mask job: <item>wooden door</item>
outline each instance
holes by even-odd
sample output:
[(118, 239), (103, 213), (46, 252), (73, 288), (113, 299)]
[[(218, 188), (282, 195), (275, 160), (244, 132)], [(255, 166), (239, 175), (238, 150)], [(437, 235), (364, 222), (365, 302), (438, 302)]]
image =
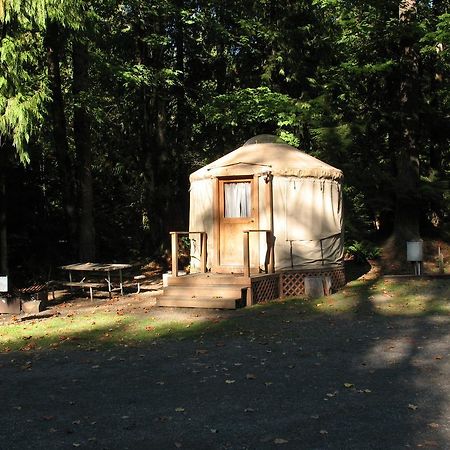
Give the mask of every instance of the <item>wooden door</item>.
[[(237, 177), (235, 178), (229, 178), (219, 179), (218, 186), (218, 209), (216, 217), (217, 222), (218, 242), (217, 248), (218, 256), (218, 267), (216, 267), (216, 272), (233, 273), (243, 273), (243, 230), (257, 229), (258, 225), (258, 203), (257, 178), (251, 177)], [(251, 265), (258, 265), (259, 245), (259, 236), (255, 233), (251, 233), (250, 246)]]

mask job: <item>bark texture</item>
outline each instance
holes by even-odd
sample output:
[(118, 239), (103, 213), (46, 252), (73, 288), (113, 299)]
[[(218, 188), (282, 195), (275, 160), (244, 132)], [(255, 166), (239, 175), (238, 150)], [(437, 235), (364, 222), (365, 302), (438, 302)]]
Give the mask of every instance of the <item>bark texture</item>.
[(67, 136), (67, 126), (64, 100), (62, 90), (60, 66), (61, 44), (61, 35), (57, 24), (51, 22), (48, 25), (45, 39), (45, 43), (47, 54), (47, 63), (49, 83), (52, 96), (52, 100), (49, 107), (49, 111), (53, 127), (52, 128), (54, 151), (58, 162), (59, 178), (61, 181), (61, 190), (66, 223), (66, 233), (73, 256), (75, 256), (77, 223), (75, 193), (75, 182), (74, 165), (70, 154)]
[(78, 163), (79, 197), (79, 257), (82, 262), (87, 261), (94, 261), (96, 256), (94, 217), (94, 203), (92, 169), (92, 155), (90, 129), (90, 120), (86, 104), (87, 93), (89, 88), (89, 55), (87, 45), (80, 41), (76, 40), (73, 44), (73, 92), (75, 99), (73, 124), (74, 128), (74, 140)]

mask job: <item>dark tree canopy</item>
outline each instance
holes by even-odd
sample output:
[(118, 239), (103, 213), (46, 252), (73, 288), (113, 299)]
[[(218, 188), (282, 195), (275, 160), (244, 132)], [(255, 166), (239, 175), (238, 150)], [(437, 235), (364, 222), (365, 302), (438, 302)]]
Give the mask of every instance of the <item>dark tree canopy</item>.
[(346, 225), (348, 240), (376, 239), (393, 235), (400, 241), (433, 233), (450, 232), (449, 69), (450, 14), (448, 0), (347, 1), (339, 0), (291, 1), (251, 0), (235, 1), (157, 0), (153, 2), (138, 0), (42, 1), (0, 0), (0, 271), (5, 273), (8, 254), (9, 266), (30, 277), (46, 276), (50, 267), (73, 260), (149, 257), (165, 250), (170, 229), (187, 229), (189, 173), (258, 134), (273, 134), (345, 171)]

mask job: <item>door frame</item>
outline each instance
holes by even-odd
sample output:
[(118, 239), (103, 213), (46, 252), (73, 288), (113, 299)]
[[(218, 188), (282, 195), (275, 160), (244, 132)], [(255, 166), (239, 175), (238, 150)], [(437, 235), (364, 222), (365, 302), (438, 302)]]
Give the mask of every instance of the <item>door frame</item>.
[[(220, 265), (220, 241), (221, 237), (220, 232), (220, 226), (224, 213), (224, 192), (223, 185), (228, 182), (251, 181), (251, 207), (253, 223), (247, 229), (258, 229), (259, 225), (259, 175), (234, 175), (215, 178), (213, 200), (214, 240), (214, 254), (212, 272), (225, 273), (243, 273), (243, 268), (244, 262), (242, 259), (242, 265), (237, 266), (225, 265)], [(259, 271), (259, 235), (258, 237), (258, 244), (250, 249), (252, 267)], [(235, 222), (239, 224), (240, 218), (226, 218), (230, 223)], [(243, 232), (242, 237), (237, 244), (243, 246)], [(259, 233), (251, 233), (257, 235)]]

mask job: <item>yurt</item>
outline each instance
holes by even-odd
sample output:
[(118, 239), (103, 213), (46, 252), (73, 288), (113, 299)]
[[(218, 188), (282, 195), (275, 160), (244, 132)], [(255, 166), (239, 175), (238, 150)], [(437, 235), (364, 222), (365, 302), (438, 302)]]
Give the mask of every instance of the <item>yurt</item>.
[[(242, 146), (191, 174), (189, 231), (172, 231), (172, 270), (167, 275), (163, 293), (156, 301), (156, 306), (213, 308), (236, 308), (278, 298), (308, 294), (308, 286), (320, 287), (325, 294), (344, 286), (343, 250), (342, 172), (335, 168), (273, 137), (264, 135), (255, 137)], [(180, 236), (189, 236), (191, 246), (189, 271), (178, 271)]]
[[(220, 273), (241, 273), (244, 259), (243, 231), (254, 230), (250, 235), (250, 264), (252, 273), (259, 273), (267, 263), (267, 237), (264, 231), (272, 232), (274, 246), (273, 269), (277, 271), (341, 266), (343, 259), (343, 220), (342, 187), (343, 172), (289, 145), (269, 136), (260, 136), (252, 139), (242, 146), (191, 174), (189, 231), (206, 231), (207, 239), (207, 267), (209, 271)], [(195, 271), (199, 266), (199, 258), (194, 248), (191, 261), (191, 270)]]

